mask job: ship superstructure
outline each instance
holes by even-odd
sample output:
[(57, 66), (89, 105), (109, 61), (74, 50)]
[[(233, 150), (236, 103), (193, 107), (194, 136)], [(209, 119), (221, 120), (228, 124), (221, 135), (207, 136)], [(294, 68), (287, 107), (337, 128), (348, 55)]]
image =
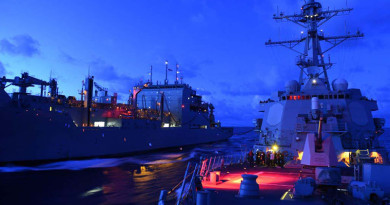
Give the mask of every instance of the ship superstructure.
[[(33, 77), (24, 72), (21, 77), (10, 79), (4, 77), (0, 79), (0, 128), (2, 132), (0, 139), (0, 162), (32, 161), (41, 160), (59, 160), (77, 158), (108, 156), (118, 156), (138, 152), (212, 142), (226, 139), (232, 136), (232, 128), (223, 128), (214, 120), (213, 105), (203, 101), (201, 96), (187, 84), (176, 82), (169, 85), (167, 78), (164, 84), (140, 83), (134, 87), (127, 103), (118, 103), (118, 94), (109, 95), (108, 90), (96, 82), (94, 76), (89, 76), (83, 81), (79, 100), (72, 96), (59, 95), (57, 82), (54, 78), (47, 82)], [(27, 92), (27, 87), (40, 86), (40, 95), (34, 96)], [(20, 88), (19, 92), (15, 92), (9, 95), (4, 89), (9, 86), (16, 86)], [(46, 85), (50, 88), (46, 94)]]
[[(275, 42), (270, 40), (265, 43), (267, 46), (282, 45), (300, 54), (296, 59), (296, 65), (300, 68), (299, 80), (288, 81), (285, 85), (285, 90), (276, 92), (268, 100), (260, 102), (261, 108), (260, 112), (264, 112), (263, 120), (261, 125), (259, 142), (253, 147), (258, 150), (269, 150), (273, 145), (277, 145), (281, 151), (287, 151), (296, 157), (303, 150), (306, 137), (308, 133), (318, 133), (319, 127), (322, 123), (322, 130), (323, 136), (331, 136), (338, 154), (348, 150), (367, 149), (376, 149), (380, 147), (377, 138), (383, 133), (384, 119), (373, 117), (372, 112), (378, 110), (377, 101), (369, 99), (362, 94), (360, 89), (348, 88), (348, 82), (343, 79), (335, 79), (330, 83), (327, 72), (333, 65), (329, 58), (325, 60), (325, 54), (333, 48), (348, 39), (364, 37), (363, 33), (358, 31), (354, 34), (335, 36), (326, 36), (320, 27), (334, 16), (350, 13), (351, 8), (333, 10), (323, 9), (321, 3), (311, 0), (302, 6), (300, 14), (288, 15), (281, 13), (275, 14), (273, 19), (292, 22), (306, 29), (300, 39)], [(303, 52), (296, 49), (299, 44), (303, 44)], [(322, 41), (330, 44), (326, 48), (320, 45)]]

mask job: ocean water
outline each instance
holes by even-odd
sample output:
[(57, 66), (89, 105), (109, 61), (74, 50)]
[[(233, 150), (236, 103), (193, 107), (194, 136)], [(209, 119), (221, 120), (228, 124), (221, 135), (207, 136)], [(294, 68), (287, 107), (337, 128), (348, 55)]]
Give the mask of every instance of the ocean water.
[[(179, 148), (165, 151), (119, 158), (112, 158), (64, 161), (34, 166), (6, 166), (0, 167), (0, 204), (54, 204), (58, 205), (67, 204), (157, 204), (159, 194), (162, 189), (169, 190), (179, 183), (183, 176), (188, 161), (197, 161), (202, 154), (240, 154), (247, 153), (257, 139), (257, 135), (253, 131), (249, 132), (252, 128), (237, 128), (233, 137), (226, 141), (189, 147)], [(390, 150), (390, 129), (385, 129), (385, 133), (380, 138), (381, 144)]]
[(159, 194), (162, 189), (169, 190), (179, 183), (185, 172), (187, 162), (191, 160), (197, 161), (202, 154), (239, 154), (246, 153), (252, 146), (258, 137), (253, 131), (247, 132), (253, 128), (235, 128), (235, 135), (226, 141), (181, 148), (146, 154), (117, 158), (112, 158), (64, 161), (34, 166), (15, 166), (9, 165), (0, 167), (0, 204), (157, 204)]

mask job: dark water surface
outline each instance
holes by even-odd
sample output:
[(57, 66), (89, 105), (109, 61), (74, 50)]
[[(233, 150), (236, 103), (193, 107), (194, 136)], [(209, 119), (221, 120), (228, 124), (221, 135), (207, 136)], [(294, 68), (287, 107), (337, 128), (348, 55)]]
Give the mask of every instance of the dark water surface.
[[(250, 149), (257, 138), (256, 133), (250, 132), (242, 135), (235, 135), (227, 141), (220, 142), (179, 149), (127, 157), (119, 158), (79, 160), (59, 162), (30, 167), (14, 166), (8, 166), (0, 167), (0, 204), (157, 204), (159, 194), (162, 189), (169, 190), (179, 183), (183, 177), (188, 160), (198, 160), (200, 155), (204, 154), (223, 153), (240, 153), (245, 152)], [(235, 133), (240, 134), (252, 129), (250, 128), (236, 128)]]

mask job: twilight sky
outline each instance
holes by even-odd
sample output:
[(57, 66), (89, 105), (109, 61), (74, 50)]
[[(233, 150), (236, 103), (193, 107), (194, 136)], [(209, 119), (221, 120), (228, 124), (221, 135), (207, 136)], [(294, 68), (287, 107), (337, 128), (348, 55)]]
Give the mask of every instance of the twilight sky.
[[(150, 64), (154, 67), (153, 80), (163, 81), (165, 72), (164, 67), (164, 59), (169, 60), (171, 69), (178, 62), (185, 82), (189, 84), (204, 96), (204, 100), (214, 103), (216, 109), (216, 117), (223, 125), (236, 126), (251, 126), (253, 119), (260, 117), (258, 110), (258, 102), (263, 99), (267, 99), (273, 91), (284, 89), (284, 83), (291, 79), (298, 79), (299, 71), (293, 62), (297, 54), (282, 47), (265, 47), (264, 42), (271, 38), (275, 40), (286, 40), (300, 37), (301, 28), (291, 23), (277, 23), (271, 17), (278, 9), (288, 14), (300, 11), (303, 0), (128, 0), (51, 0), (41, 1), (1, 0), (0, 5), (0, 76), (6, 75), (10, 78), (25, 71), (38, 78), (49, 79), (50, 73), (59, 80), (60, 92), (66, 95), (78, 96), (82, 81), (88, 74), (88, 68), (99, 84), (109, 88), (109, 92), (118, 92), (122, 100), (128, 99), (128, 90), (139, 80), (147, 81)], [(387, 118), (386, 125), (390, 125), (390, 74), (390, 50), (390, 27), (388, 21), (390, 14), (386, 9), (390, 7), (390, 1), (386, 0), (367, 1), (349, 0), (320, 1), (324, 8), (342, 8), (347, 6), (354, 8), (350, 15), (336, 17), (321, 27), (326, 35), (342, 35), (349, 31), (353, 34), (358, 28), (365, 34), (365, 38), (346, 42), (330, 52), (332, 61), (337, 64), (329, 71), (330, 80), (337, 78), (345, 78), (349, 83), (349, 87), (362, 89), (362, 94), (378, 100), (379, 109), (374, 116)], [(168, 74), (170, 82), (174, 82), (174, 71)]]

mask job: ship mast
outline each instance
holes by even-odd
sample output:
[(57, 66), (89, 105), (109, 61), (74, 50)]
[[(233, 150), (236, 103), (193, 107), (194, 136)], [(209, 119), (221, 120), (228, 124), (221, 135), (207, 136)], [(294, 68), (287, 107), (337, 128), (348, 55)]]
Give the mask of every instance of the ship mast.
[[(279, 45), (290, 49), (300, 54), (299, 55), (296, 64), (300, 68), (299, 87), (301, 87), (305, 82), (306, 78), (303, 77), (303, 73), (307, 76), (308, 80), (319, 78), (323, 74), (324, 78), (324, 82), (326, 85), (328, 90), (330, 90), (330, 85), (327, 73), (327, 70), (331, 68), (333, 64), (329, 61), (325, 63), (324, 54), (346, 40), (352, 38), (357, 38), (362, 37), (365, 35), (359, 31), (354, 34), (350, 34), (338, 36), (324, 36), (322, 30), (318, 33), (318, 28), (335, 16), (346, 14), (348, 14), (353, 8), (348, 8), (333, 10), (323, 10), (322, 5), (314, 0), (310, 0), (302, 6), (300, 14), (286, 15), (282, 12), (274, 15), (273, 19), (283, 21), (290, 21), (306, 29), (306, 33), (302, 32), (301, 39), (281, 41), (272, 41), (271, 39), (264, 44), (270, 46)], [(325, 41), (331, 45), (323, 51), (320, 42)], [(297, 50), (296, 46), (302, 43), (304, 41), (304, 48), (303, 52)]]

